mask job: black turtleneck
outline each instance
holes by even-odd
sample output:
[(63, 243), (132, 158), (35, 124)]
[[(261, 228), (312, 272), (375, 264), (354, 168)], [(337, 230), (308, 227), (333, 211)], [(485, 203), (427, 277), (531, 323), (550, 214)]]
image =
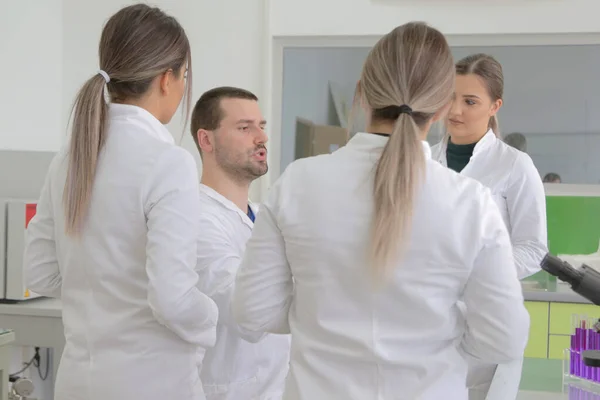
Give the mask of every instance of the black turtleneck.
[(446, 156), (447, 164), (448, 168), (460, 173), (465, 167), (469, 162), (473, 154), (474, 149), (477, 143), (468, 144), (462, 145), (455, 144), (448, 140), (446, 152)]

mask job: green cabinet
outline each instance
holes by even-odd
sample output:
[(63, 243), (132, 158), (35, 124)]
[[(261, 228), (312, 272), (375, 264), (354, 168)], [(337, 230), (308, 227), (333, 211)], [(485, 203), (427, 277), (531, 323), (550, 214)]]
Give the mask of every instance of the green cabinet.
[(530, 327), (529, 340), (525, 352), (525, 358), (540, 358), (563, 359), (564, 350), (570, 347), (570, 336), (573, 328), (573, 316), (577, 315), (585, 317), (588, 319), (596, 319), (600, 318), (600, 307), (590, 304), (547, 302), (526, 301), (525, 306), (530, 315)]
[(549, 303), (547, 302), (542, 302), (526, 301), (525, 306), (529, 313), (530, 317), (530, 327), (528, 344), (525, 350), (524, 356), (528, 358), (548, 358), (548, 353)]
[(549, 358), (554, 359), (562, 359), (565, 349), (570, 347), (570, 336), (573, 332), (574, 315), (589, 319), (596, 319), (600, 318), (600, 307), (591, 304), (563, 303), (552, 302), (550, 306), (549, 331)]
[(564, 357), (564, 350), (570, 347), (570, 335), (556, 335), (550, 334), (549, 339), (548, 358), (553, 359), (562, 360)]
[(573, 316), (576, 315), (587, 317), (589, 319), (598, 319), (600, 316), (600, 307), (590, 304), (566, 303), (560, 303), (554, 302), (550, 304), (550, 316), (549, 333), (557, 335), (571, 335), (573, 332)]

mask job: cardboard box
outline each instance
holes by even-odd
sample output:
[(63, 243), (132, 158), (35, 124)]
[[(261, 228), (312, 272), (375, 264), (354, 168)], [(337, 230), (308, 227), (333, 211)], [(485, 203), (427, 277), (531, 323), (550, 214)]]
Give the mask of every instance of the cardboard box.
[(323, 125), (318, 125), (308, 120), (298, 117), (296, 121), (295, 159), (303, 158), (323, 154), (328, 154), (333, 152), (346, 144), (348, 140), (348, 134), (347, 129), (339, 126)]

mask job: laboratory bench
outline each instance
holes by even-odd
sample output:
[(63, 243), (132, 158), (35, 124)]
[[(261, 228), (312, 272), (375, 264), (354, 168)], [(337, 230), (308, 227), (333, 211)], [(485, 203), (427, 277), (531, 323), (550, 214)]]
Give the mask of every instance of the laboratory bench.
[(0, 304), (0, 332), (3, 328), (12, 330), (14, 333), (14, 341), (12, 344), (16, 346), (33, 347), (42, 347), (52, 349), (52, 367), (51, 377), (55, 376), (65, 344), (64, 331), (62, 320), (62, 305), (60, 299), (41, 298), (37, 298), (13, 304)]
[[(562, 393), (562, 361), (564, 349), (569, 347), (573, 314), (585, 314), (591, 318), (600, 318), (600, 308), (573, 292), (567, 285), (558, 283), (547, 285), (523, 282), (523, 291), (526, 307), (531, 317), (531, 325), (529, 342), (526, 350), (520, 391), (518, 400), (561, 400), (570, 398)], [(14, 345), (48, 347), (53, 349), (52, 360), (53, 367), (52, 376), (56, 373), (65, 342), (62, 321), (62, 305), (60, 299), (38, 298), (14, 304), (0, 304), (0, 327), (14, 331)]]

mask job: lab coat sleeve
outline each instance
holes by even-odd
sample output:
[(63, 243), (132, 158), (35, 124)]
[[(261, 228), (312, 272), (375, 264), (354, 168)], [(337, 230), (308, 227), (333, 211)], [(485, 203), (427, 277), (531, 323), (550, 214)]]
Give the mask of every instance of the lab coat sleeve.
[(51, 164), (50, 171), (47, 175), (37, 205), (35, 215), (28, 224), (26, 235), (26, 243), (24, 255), (24, 270), (26, 285), (32, 291), (43, 296), (61, 298), (62, 278), (59, 268), (55, 238), (55, 225), (53, 211), (53, 202), (51, 190), (51, 174), (53, 169)]
[(498, 209), (494, 205), (491, 195), (488, 192), (482, 213), (483, 217), (482, 233), (483, 245), (476, 258), (464, 292), (464, 300), (466, 307), (466, 329), (461, 346), (462, 350), (470, 356), (485, 363), (498, 364), (522, 358), (528, 338), (530, 320), (528, 312), (525, 308), (521, 285), (516, 272), (510, 239)]
[(216, 340), (216, 325), (218, 317), (218, 311), (214, 302), (197, 288), (198, 275), (195, 271), (199, 216), (200, 208), (198, 177), (195, 162), (187, 151), (174, 146), (170, 149), (158, 160), (148, 184), (148, 194), (146, 198), (147, 237), (146, 254), (146, 271), (149, 279), (147, 293), (149, 305), (157, 321), (169, 329), (185, 341), (201, 347), (212, 347)]
[(525, 153), (517, 159), (513, 167), (506, 192), (506, 198), (510, 222), (510, 230), (516, 267), (519, 279), (526, 278), (541, 270), (540, 263), (548, 251), (547, 246), (547, 229), (545, 191), (540, 176), (532, 161)]
[(241, 256), (222, 224), (215, 220), (215, 216), (203, 215), (200, 220), (196, 270), (199, 276), (198, 286), (201, 291), (211, 297), (217, 305), (219, 310), (219, 323), (226, 326), (235, 331), (244, 339), (249, 342), (257, 342), (264, 337), (263, 333), (251, 332), (240, 327), (234, 319), (231, 312), (232, 298), (236, 274), (241, 263)]
[(280, 334), (290, 334), (288, 316), (293, 294), (293, 277), (286, 257), (284, 239), (276, 221), (278, 196), (278, 189), (276, 184), (267, 202), (262, 205), (254, 226), (252, 236), (247, 245), (241, 266), (236, 277), (236, 284), (234, 290), (232, 311), (236, 320), (241, 327), (250, 331)]

